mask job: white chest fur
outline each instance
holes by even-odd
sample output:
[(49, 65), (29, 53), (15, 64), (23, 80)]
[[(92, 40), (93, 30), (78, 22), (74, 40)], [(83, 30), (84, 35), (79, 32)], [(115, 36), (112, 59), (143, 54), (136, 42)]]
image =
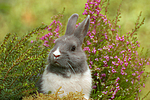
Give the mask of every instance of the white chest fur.
[(92, 85), (92, 82), (91, 73), (89, 69), (88, 70), (81, 75), (82, 74), (71, 75), (71, 77), (69, 78), (63, 78), (62, 76), (51, 73), (47, 73), (46, 69), (43, 74), (42, 81), (41, 86), (42, 84), (42, 90), (44, 93), (48, 93), (50, 90), (52, 93), (56, 92), (57, 89), (61, 86), (62, 86), (61, 90), (62, 90), (65, 92), (61, 95), (59, 96), (62, 96), (68, 94), (70, 92), (74, 92), (83, 90), (83, 94), (86, 94), (83, 96), (87, 99), (89, 99), (90, 94)]

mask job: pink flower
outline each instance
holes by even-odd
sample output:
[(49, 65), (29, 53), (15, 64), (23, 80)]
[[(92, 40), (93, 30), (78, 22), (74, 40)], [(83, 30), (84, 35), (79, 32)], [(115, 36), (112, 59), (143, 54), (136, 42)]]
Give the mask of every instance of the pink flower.
[(104, 35), (106, 40), (107, 38), (108, 40), (107, 34), (106, 32)]
[(45, 43), (43, 45), (47, 47), (49, 47), (49, 45)]
[(111, 72), (112, 70), (112, 73), (116, 73), (116, 70), (112, 68)]
[(93, 39), (94, 37), (95, 36), (90, 36), (90, 39)]
[(38, 39), (45, 40), (46, 38), (47, 37), (43, 36), (40, 38)]
[(90, 66), (89, 64), (89, 68), (92, 68), (91, 64)]
[(90, 45), (91, 44), (87, 39), (87, 45)]
[(133, 73), (131, 74), (134, 76), (137, 74)]
[(86, 15), (88, 14), (87, 10), (83, 10), (85, 11), (81, 14)]
[(92, 89), (96, 89), (97, 86), (95, 84), (92, 88)]
[(104, 22), (108, 21), (107, 20), (107, 19), (108, 18), (104, 19)]
[(126, 62), (124, 63), (126, 67), (128, 66), (128, 62)]
[(48, 28), (48, 31), (51, 31), (52, 28)]
[(91, 61), (89, 61), (92, 66), (93, 64), (93, 62)]
[(90, 54), (90, 48), (88, 47), (84, 47), (83, 51), (88, 51)]
[(106, 74), (104, 73), (100, 75), (103, 77), (106, 77)]
[(116, 64), (113, 60), (112, 63), (114, 66)]
[(117, 77), (116, 81), (117, 83), (120, 79), (121, 78)]
[(107, 65), (107, 61), (103, 61), (104, 64)]
[(127, 40), (126, 44), (128, 45), (129, 43)]
[(98, 58), (96, 58), (95, 61), (98, 61)]
[(33, 40), (31, 40), (31, 43), (33, 43)]
[(94, 53), (95, 55), (96, 51), (95, 47), (94, 46), (92, 53)]

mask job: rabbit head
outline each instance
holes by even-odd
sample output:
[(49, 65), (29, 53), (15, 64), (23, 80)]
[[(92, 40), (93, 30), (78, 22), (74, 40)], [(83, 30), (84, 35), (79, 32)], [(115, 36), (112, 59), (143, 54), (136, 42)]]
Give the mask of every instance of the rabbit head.
[(83, 50), (82, 49), (82, 45), (84, 38), (87, 34), (88, 28), (89, 28), (90, 20), (90, 16), (88, 15), (82, 23), (76, 28), (76, 22), (78, 18), (78, 14), (73, 14), (68, 20), (68, 22), (66, 30), (65, 35), (57, 39), (56, 38), (55, 44), (53, 48), (50, 52), (48, 58), (48, 66), (46, 70), (49, 72), (55, 73), (63, 76), (64, 77), (70, 77), (71, 74), (83, 73), (84, 72), (88, 69), (88, 66), (86, 60), (86, 56)]

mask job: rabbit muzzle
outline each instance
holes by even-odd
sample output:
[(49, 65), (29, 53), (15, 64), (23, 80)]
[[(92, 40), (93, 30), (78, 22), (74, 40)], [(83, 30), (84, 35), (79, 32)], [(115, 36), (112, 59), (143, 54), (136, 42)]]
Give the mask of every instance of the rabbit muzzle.
[(67, 63), (69, 59), (67, 55), (62, 53), (57, 49), (55, 51), (51, 52), (49, 58), (50, 64), (55, 65), (53, 66), (63, 67), (67, 67), (68, 66)]

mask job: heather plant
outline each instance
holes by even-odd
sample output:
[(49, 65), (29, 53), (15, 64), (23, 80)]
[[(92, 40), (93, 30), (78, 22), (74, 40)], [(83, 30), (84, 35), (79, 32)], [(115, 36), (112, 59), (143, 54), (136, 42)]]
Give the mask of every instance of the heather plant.
[[(105, 0), (87, 0), (83, 14), (85, 17), (90, 14), (90, 27), (87, 35), (84, 40), (83, 49), (87, 55), (89, 67), (92, 71), (93, 85), (91, 93), (91, 98), (99, 100), (130, 100), (139, 98), (140, 89), (142, 86), (145, 87), (145, 81), (147, 78), (149, 73), (145, 73), (145, 65), (149, 65), (149, 60), (147, 56), (143, 56), (141, 50), (141, 54), (136, 51), (140, 48), (140, 44), (136, 36), (138, 30), (144, 23), (144, 19), (141, 19), (141, 13), (137, 18), (134, 29), (130, 32), (124, 34), (120, 34), (121, 27), (118, 23), (121, 17), (120, 14), (120, 6), (117, 12), (115, 19), (109, 19), (108, 15), (109, 1)], [(1, 72), (0, 81), (0, 95), (8, 98), (11, 97), (17, 97), (15, 96), (21, 97), (28, 94), (31, 90), (31, 92), (36, 90), (35, 83), (38, 79), (39, 74), (37, 73), (42, 73), (44, 67), (46, 63), (46, 59), (48, 52), (53, 46), (55, 42), (55, 39), (61, 36), (65, 29), (65, 24), (62, 22), (63, 14), (59, 14), (52, 17), (53, 20), (51, 24), (49, 25), (35, 30), (20, 39), (14, 34), (9, 34), (5, 37), (4, 41), (1, 45), (0, 50), (0, 57), (1, 55), (0, 64), (0, 74)], [(43, 34), (38, 35), (36, 39), (31, 41), (32, 34), (36, 34), (44, 32), (46, 35), (42, 36)], [(77, 26), (80, 24), (78, 22)]]
[(137, 99), (140, 91), (141, 86), (145, 87), (144, 83), (148, 73), (146, 75), (144, 72), (144, 65), (149, 64), (148, 58), (143, 58), (138, 54), (137, 50), (140, 46), (140, 45), (137, 39), (136, 34), (137, 31), (144, 22), (144, 18), (140, 23), (141, 14), (139, 15), (137, 20), (135, 24), (135, 28), (130, 32), (129, 32), (124, 35), (120, 35), (119, 32), (120, 27), (118, 24), (120, 16), (120, 8), (119, 8), (115, 19), (114, 20), (110, 20), (107, 16), (107, 11), (109, 3), (109, 0), (108, 2), (104, 0), (88, 0), (86, 4), (85, 5), (85, 9), (83, 13), (83, 15), (90, 15), (91, 17), (91, 26), (85, 41), (84, 48), (85, 51), (88, 57), (89, 65), (89, 66), (93, 71), (93, 83), (94, 83), (91, 97), (94, 99), (111, 99)]
[(2, 100), (13, 99), (15, 100), (20, 98), (25, 95), (28, 95), (34, 91), (36, 91), (35, 82), (37, 82), (39, 78), (38, 78), (41, 72), (42, 74), (43, 68), (44, 70), (47, 54), (49, 48), (47, 48), (41, 45), (43, 43), (39, 39), (34, 41), (30, 41), (33, 36), (38, 36), (39, 33), (41, 33), (41, 31), (45, 29), (45, 27), (47, 26), (43, 25), (42, 26), (26, 34), (25, 36), (19, 37), (15, 33), (11, 33), (7, 34), (0, 46), (0, 99)]
[[(83, 48), (87, 55), (88, 59), (89, 66), (92, 71), (93, 81), (93, 89), (91, 94), (91, 98), (96, 99), (110, 99), (108, 100), (115, 99), (138, 99), (139, 95), (141, 86), (145, 87), (144, 83), (149, 73), (144, 73), (145, 69), (144, 65), (149, 65), (149, 61), (147, 57), (142, 57), (144, 56), (139, 55), (137, 51), (140, 46), (140, 44), (137, 39), (136, 34), (138, 30), (144, 22), (144, 19), (140, 20), (141, 18), (141, 12), (140, 15), (139, 15), (135, 24), (135, 28), (130, 32), (127, 33), (123, 35), (119, 34), (120, 27), (117, 22), (119, 22), (121, 17), (120, 14), (120, 6), (119, 8), (116, 15), (115, 19), (112, 20), (107, 17), (107, 13), (109, 5), (109, 1), (105, 0), (87, 0), (87, 2), (85, 5), (85, 9), (83, 13), (83, 15), (90, 15), (90, 28), (88, 34), (85, 39), (84, 43)], [(51, 41), (55, 41), (54, 37), (59, 37), (58, 34), (61, 33), (59, 29), (62, 25), (58, 19), (52, 22), (47, 29), (50, 32), (41, 39), (46, 42), (43, 43), (48, 43), (47, 38)], [(52, 31), (52, 29), (56, 30), (58, 31)], [(76, 25), (78, 26), (80, 23)]]

